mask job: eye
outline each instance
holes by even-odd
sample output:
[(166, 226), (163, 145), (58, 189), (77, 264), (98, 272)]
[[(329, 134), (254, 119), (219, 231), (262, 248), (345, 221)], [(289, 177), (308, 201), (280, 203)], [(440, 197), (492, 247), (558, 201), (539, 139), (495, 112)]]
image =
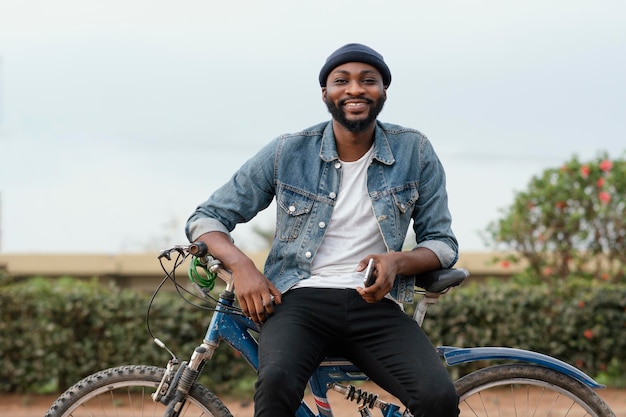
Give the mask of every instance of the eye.
[(333, 80), (333, 84), (340, 85), (342, 85), (348, 82), (347, 81), (345, 78), (335, 78), (337, 79)]

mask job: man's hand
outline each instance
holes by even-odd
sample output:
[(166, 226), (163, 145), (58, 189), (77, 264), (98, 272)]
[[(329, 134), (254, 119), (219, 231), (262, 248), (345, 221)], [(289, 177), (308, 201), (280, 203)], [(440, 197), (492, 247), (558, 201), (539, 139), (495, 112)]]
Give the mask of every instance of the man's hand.
[(219, 259), (224, 267), (232, 272), (236, 294), (244, 315), (251, 318), (255, 323), (261, 323), (266, 320), (267, 316), (274, 312), (274, 304), (281, 304), (281, 295), (277, 288), (258, 270), (252, 260), (235, 246), (227, 234), (215, 231), (200, 236), (197, 240), (205, 243), (209, 251), (215, 258)]
[(265, 321), (274, 311), (274, 304), (281, 304), (281, 295), (277, 288), (253, 265), (237, 267), (233, 268), (233, 276), (237, 297), (244, 315), (251, 318), (254, 322), (259, 324)]
[(419, 247), (411, 251), (391, 252), (383, 254), (378, 254), (368, 255), (360, 261), (357, 267), (356, 271), (363, 271), (366, 267), (369, 259), (374, 259), (374, 269), (373, 273), (377, 280), (370, 286), (366, 288), (358, 287), (357, 291), (363, 298), (366, 302), (376, 302), (381, 300), (392, 288), (397, 275), (404, 275), (409, 276), (418, 274), (441, 268), (441, 264), (435, 254), (429, 249), (423, 247)]
[(366, 301), (371, 303), (379, 301), (391, 290), (396, 276), (394, 263), (389, 261), (387, 254), (379, 254), (377, 255), (370, 255), (360, 261), (357, 267), (356, 271), (363, 271), (365, 270), (370, 259), (374, 259), (372, 270), (372, 274), (375, 278), (375, 282), (368, 287), (357, 287), (357, 291), (362, 297)]

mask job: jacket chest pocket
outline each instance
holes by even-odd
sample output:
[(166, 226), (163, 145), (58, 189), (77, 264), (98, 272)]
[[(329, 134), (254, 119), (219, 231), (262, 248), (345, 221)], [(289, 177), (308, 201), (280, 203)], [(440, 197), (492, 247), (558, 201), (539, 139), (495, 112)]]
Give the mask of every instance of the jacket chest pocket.
[(412, 184), (406, 184), (400, 187), (397, 187), (391, 190), (392, 200), (393, 198), (393, 203), (401, 214), (411, 213), (414, 205), (418, 199), (419, 195), (418, 188), (416, 184), (410, 183)]
[(286, 188), (281, 188), (277, 194), (277, 205), (278, 209), (277, 214), (277, 231), (279, 239), (285, 241), (294, 240), (299, 236), (304, 225), (313, 207), (314, 199), (302, 193), (292, 189)]

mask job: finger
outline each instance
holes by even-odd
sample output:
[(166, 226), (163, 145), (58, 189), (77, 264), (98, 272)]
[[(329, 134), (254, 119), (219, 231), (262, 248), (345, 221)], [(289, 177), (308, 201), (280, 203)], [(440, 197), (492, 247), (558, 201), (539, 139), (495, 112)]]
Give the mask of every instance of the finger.
[(270, 288), (270, 293), (273, 298), (273, 304), (277, 305), (282, 303), (282, 295), (278, 289), (276, 287), (272, 286)]
[(370, 257), (360, 261), (357, 265), (356, 269), (355, 270), (356, 272), (360, 272), (364, 270), (366, 268), (369, 261)]
[(374, 293), (373, 286), (369, 286), (371, 287), (357, 287), (357, 291), (363, 298), (368, 297), (372, 297), (370, 296)]
[(373, 294), (365, 294), (361, 297), (368, 303), (373, 303), (378, 301), (378, 298)]
[(244, 298), (243, 297), (239, 297), (239, 304), (242, 312), (245, 317), (250, 317), (250, 313), (249, 315), (247, 304)]
[(264, 296), (262, 303), (264, 307), (264, 313), (271, 314), (274, 312), (274, 301), (275, 297), (273, 295), (269, 294), (266, 296)]
[(255, 301), (254, 317), (254, 321), (258, 323), (262, 323), (266, 318), (266, 307), (264, 302), (262, 298), (257, 301)]
[(260, 323), (257, 313), (257, 308), (253, 298), (244, 297), (239, 299), (243, 315), (251, 319), (256, 323)]
[(372, 286), (365, 288), (361, 287), (357, 287), (357, 291), (365, 301), (369, 303), (373, 303), (378, 301), (384, 297), (385, 292), (381, 292), (380, 289), (376, 289), (373, 284)]

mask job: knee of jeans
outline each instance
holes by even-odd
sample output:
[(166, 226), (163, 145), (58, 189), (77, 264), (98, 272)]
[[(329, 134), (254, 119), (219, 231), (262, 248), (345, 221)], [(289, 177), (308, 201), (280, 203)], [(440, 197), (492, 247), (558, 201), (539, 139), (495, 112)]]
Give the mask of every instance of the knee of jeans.
[(458, 406), (459, 402), (459, 397), (453, 384), (445, 384), (437, 386), (430, 387), (424, 398), (421, 398), (412, 404), (408, 404), (407, 406), (413, 415), (418, 416), (457, 417), (459, 414)]
[(293, 372), (287, 372), (284, 368), (276, 366), (266, 368), (259, 373), (256, 385), (257, 389), (266, 389), (271, 390), (278, 389), (285, 391), (297, 388), (298, 383)]

